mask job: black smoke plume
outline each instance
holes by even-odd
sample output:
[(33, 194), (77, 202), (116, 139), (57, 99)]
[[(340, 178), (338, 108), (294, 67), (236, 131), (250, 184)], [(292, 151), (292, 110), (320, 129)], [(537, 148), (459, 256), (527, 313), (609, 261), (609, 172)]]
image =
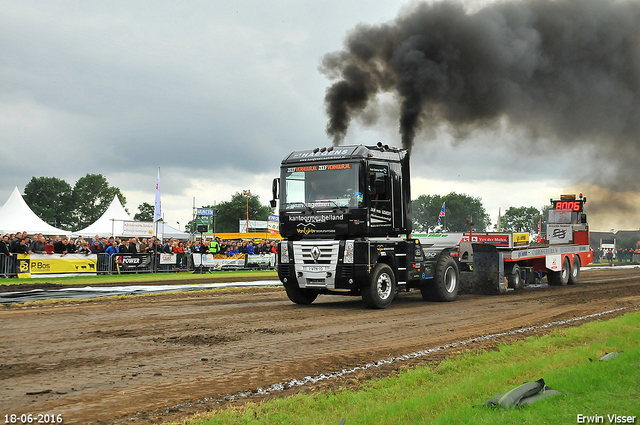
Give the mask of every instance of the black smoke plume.
[(327, 133), (338, 145), (346, 135), (350, 121), (362, 114), (369, 103), (383, 92), (393, 93), (400, 105), (400, 131), (403, 147), (411, 149), (418, 130), (444, 124), (461, 131), (487, 128), (504, 119), (511, 126), (526, 130), (533, 140), (544, 138), (567, 144), (588, 142), (598, 146), (607, 146), (603, 155), (621, 156), (620, 163), (637, 169), (640, 143), (640, 50), (639, 45), (640, 3), (632, 1), (584, 0), (525, 0), (494, 3), (474, 12), (467, 11), (462, 4), (449, 2), (421, 3), (403, 11), (395, 20), (379, 25), (360, 24), (346, 37), (344, 50), (328, 54), (323, 58), (321, 71), (334, 82), (327, 90), (325, 100), (328, 117)]

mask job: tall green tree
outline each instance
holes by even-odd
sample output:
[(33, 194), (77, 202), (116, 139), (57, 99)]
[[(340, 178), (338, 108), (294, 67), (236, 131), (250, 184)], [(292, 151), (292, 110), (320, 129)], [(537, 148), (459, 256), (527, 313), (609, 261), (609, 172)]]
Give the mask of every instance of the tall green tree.
[(154, 214), (155, 207), (147, 202), (143, 202), (138, 208), (139, 212), (134, 215), (134, 220), (152, 222)]
[[(481, 198), (475, 198), (465, 194), (459, 194), (452, 192), (447, 195), (442, 196), (438, 195), (422, 195), (412, 201), (413, 227), (415, 232), (431, 232), (435, 231), (450, 232), (460, 232), (470, 230), (466, 219), (470, 219), (474, 224), (474, 231), (485, 231), (491, 224), (490, 218), (482, 204)], [(445, 217), (442, 221), (440, 226), (436, 226), (443, 203), (445, 203)]]
[[(197, 233), (197, 229), (196, 222), (195, 220), (190, 220), (185, 226), (184, 232), (188, 233), (193, 234)], [(206, 206), (202, 208), (211, 208), (211, 206)]]
[(510, 207), (501, 218), (501, 230), (509, 232), (522, 232), (537, 233), (538, 227), (538, 222), (541, 216), (541, 212), (535, 207), (526, 207)]
[(73, 230), (81, 229), (96, 221), (106, 210), (116, 195), (124, 207), (126, 199), (119, 188), (110, 186), (105, 177), (101, 174), (87, 174), (76, 182), (72, 192), (74, 206), (73, 215), (74, 222)]
[(55, 177), (32, 177), (25, 187), (24, 192), (24, 199), (35, 214), (48, 224), (67, 230), (73, 227), (73, 220), (70, 213), (73, 211), (72, 189), (68, 182)]
[(412, 201), (412, 215), (413, 231), (419, 233), (426, 233), (433, 230), (437, 222), (439, 210), (435, 212), (436, 215), (434, 216), (434, 206), (438, 203), (434, 201), (434, 195), (421, 195)]
[[(247, 215), (247, 198), (242, 194), (238, 192), (232, 196), (231, 201), (223, 202), (214, 207), (218, 210), (215, 220), (215, 232), (238, 232), (239, 228), (239, 220), (246, 219)], [(249, 220), (258, 220), (265, 221), (268, 219), (268, 215), (273, 213), (273, 208), (261, 204), (258, 195), (251, 195), (248, 200), (249, 214)], [(204, 208), (215, 208), (212, 206), (207, 206)]]
[[(548, 222), (549, 214), (549, 210), (551, 209), (551, 205), (546, 205), (542, 207), (541, 212), (542, 210), (541, 227), (541, 234), (545, 234), (546, 236), (546, 231)], [(537, 232), (537, 226), (536, 228), (536, 234)]]

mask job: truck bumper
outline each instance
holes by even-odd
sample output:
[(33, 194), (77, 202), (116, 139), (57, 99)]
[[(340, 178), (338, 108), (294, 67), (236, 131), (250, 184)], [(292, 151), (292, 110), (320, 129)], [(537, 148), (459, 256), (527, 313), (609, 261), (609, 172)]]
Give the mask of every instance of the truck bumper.
[(332, 267), (330, 265), (322, 266), (310, 266), (299, 264), (279, 264), (278, 269), (278, 273), (279, 279), (283, 282), (290, 282), (294, 279), (300, 288), (341, 289), (355, 289), (360, 287), (363, 283), (368, 281), (369, 269), (368, 265), (339, 264)]

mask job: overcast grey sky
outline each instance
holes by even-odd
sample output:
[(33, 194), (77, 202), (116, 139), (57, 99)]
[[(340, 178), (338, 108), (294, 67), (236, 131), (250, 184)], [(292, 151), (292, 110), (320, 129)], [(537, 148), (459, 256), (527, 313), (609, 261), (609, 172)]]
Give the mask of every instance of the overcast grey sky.
[[(123, 191), (132, 216), (143, 201), (153, 204), (157, 170), (160, 166), (164, 221), (183, 227), (191, 217), (193, 197), (197, 207), (229, 200), (232, 194), (249, 188), (265, 205), (270, 197), (271, 180), (277, 176), (280, 162), (289, 151), (332, 144), (326, 133), (325, 94), (331, 83), (318, 69), (325, 54), (342, 49), (346, 35), (360, 23), (373, 24), (388, 22), (411, 5), (404, 1), (322, 0), (313, 2), (211, 1), (8, 1), (0, 0), (0, 153), (4, 161), (0, 185), (0, 204), (6, 200), (15, 186), (22, 192), (32, 176), (56, 176), (72, 184), (87, 173), (100, 173)], [(552, 141), (529, 145), (527, 138), (513, 129), (498, 127), (454, 139), (443, 126), (417, 135), (412, 157), (413, 199), (422, 194), (444, 194), (454, 191), (481, 198), (494, 223), (500, 208), (527, 206), (541, 207), (565, 190), (583, 191), (590, 199), (604, 190), (579, 184), (579, 176), (607, 171), (607, 162), (587, 169), (593, 150), (557, 150)], [(352, 123), (344, 144), (383, 142), (400, 147), (397, 103), (391, 95), (382, 100), (376, 125), (366, 125), (364, 116)], [(592, 230), (638, 229), (637, 210), (632, 209), (615, 216), (593, 215)], [(466, 3), (477, 9), (482, 2)]]

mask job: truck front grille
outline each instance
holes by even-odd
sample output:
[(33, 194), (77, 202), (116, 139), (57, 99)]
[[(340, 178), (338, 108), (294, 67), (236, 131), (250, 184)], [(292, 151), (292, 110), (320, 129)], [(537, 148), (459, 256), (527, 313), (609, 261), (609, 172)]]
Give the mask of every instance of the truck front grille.
[[(337, 264), (339, 245), (339, 241), (321, 241), (309, 242), (305, 241), (303, 242), (293, 242), (295, 261), (299, 262), (301, 258), (303, 264), (328, 264)], [(317, 256), (317, 260), (313, 257), (314, 252)]]

